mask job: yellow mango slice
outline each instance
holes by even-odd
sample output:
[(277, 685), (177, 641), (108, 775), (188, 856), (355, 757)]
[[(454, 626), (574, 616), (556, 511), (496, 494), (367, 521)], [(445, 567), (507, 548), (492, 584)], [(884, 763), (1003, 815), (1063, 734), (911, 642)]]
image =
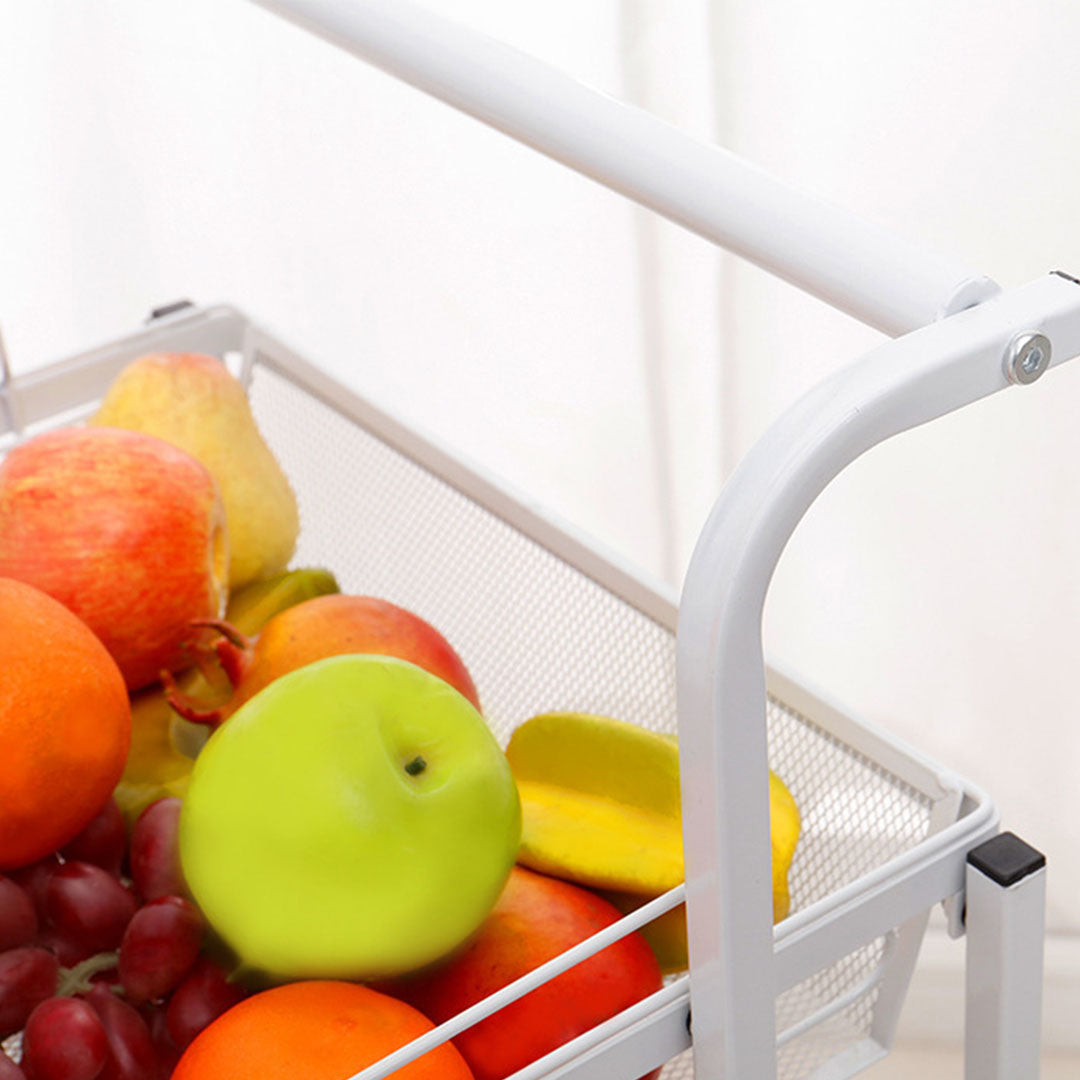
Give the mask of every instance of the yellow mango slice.
[[(614, 718), (582, 713), (558, 712), (533, 717), (515, 730), (505, 751), (519, 788), (523, 815), (523, 835), (518, 861), (528, 867), (602, 891), (625, 912), (679, 884), (684, 878), (677, 740)], [(786, 917), (790, 909), (788, 875), (800, 832), (800, 813), (793, 797), (778, 775), (769, 771), (774, 922)], [(682, 971), (687, 967), (685, 913), (681, 907), (652, 922), (644, 931), (666, 972)]]
[(682, 882), (683, 867), (677, 743), (673, 739), (613, 718), (577, 713), (547, 713), (532, 718), (515, 729), (505, 752), (518, 785), (523, 811), (523, 836), (518, 861), (534, 869), (597, 888), (622, 890), (642, 895), (656, 895)]

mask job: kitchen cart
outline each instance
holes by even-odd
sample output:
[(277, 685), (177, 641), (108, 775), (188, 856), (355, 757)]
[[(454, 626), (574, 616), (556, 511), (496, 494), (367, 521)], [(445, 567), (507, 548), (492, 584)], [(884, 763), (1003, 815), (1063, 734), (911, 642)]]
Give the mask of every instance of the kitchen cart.
[[(888, 1052), (930, 911), (944, 903), (951, 935), (967, 937), (966, 1074), (970, 1080), (1037, 1076), (1045, 873), (1042, 855), (1001, 827), (993, 803), (981, 789), (764, 660), (760, 618), (771, 575), (790, 535), (818, 495), (854, 459), (883, 440), (1003, 389), (1016, 392), (1080, 352), (1080, 281), (1059, 271), (1005, 292), (987, 278), (794, 190), (723, 150), (694, 141), (648, 114), (603, 96), (529, 57), (400, 0), (257, 0), (263, 6), (785, 279), (892, 338), (824, 381), (775, 422), (730, 476), (701, 534), (679, 596), (657, 587), (487, 474), (337, 383), (263, 324), (231, 306), (168, 305), (130, 335), (0, 385), (0, 452), (34, 431), (87, 416), (124, 363), (150, 350), (206, 351), (233, 362), (248, 388), (258, 421), (298, 491), (303, 521), (297, 565), (330, 565), (346, 590), (381, 595), (421, 612), (459, 647), (482, 690), (485, 715), (502, 741), (539, 706), (605, 713), (680, 736), (686, 883), (357, 1076), (375, 1080), (621, 935), (685, 901), (690, 933), (690, 969), (659, 992), (516, 1074), (514, 1080), (630, 1080), (661, 1064), (670, 1080), (836, 1080), (856, 1073)], [(803, 830), (792, 871), (792, 912), (773, 927), (766, 773), (770, 765), (786, 780), (803, 814)], [(545, 641), (546, 664), (529, 662), (538, 636)]]

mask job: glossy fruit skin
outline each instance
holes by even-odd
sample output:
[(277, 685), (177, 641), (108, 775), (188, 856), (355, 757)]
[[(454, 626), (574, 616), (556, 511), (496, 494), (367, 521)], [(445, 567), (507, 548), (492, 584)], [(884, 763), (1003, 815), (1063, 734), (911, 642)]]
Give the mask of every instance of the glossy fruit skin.
[(157, 681), (161, 669), (178, 670), (188, 663), (182, 647), (191, 620), (219, 616), (223, 610), (228, 549), (222, 502), (213, 478), (193, 457), (155, 437), (119, 429), (73, 427), (42, 433), (15, 447), (0, 463), (0, 574), (30, 584), (61, 602), (88, 625), (116, 661), (130, 691)]
[(94, 1010), (84, 1001), (73, 998), (51, 998), (37, 1007), (30, 1016), (23, 1033), (23, 1052), (22, 1067), (29, 1080), (97, 1080), (106, 1062), (109, 1050), (106, 1032)]
[(146, 901), (169, 895), (186, 895), (187, 891), (182, 872), (178, 842), (178, 830), (181, 805), (181, 798), (167, 797), (152, 803), (141, 813), (132, 830), (129, 859), (133, 883), (140, 896)]
[(119, 946), (126, 928), (136, 911), (137, 903), (132, 893), (118, 880), (101, 868), (87, 863), (67, 862), (52, 875), (45, 892), (45, 910), (48, 926), (88, 956), (98, 952), (113, 951)]
[(208, 956), (203, 955), (197, 959), (192, 969), (170, 996), (166, 1013), (166, 1026), (172, 1045), (182, 1052), (208, 1025), (244, 998), (245, 994), (241, 986), (230, 982), (224, 969)]
[(157, 1057), (148, 1025), (144, 1019), (132, 1005), (120, 998), (107, 987), (99, 984), (95, 986), (85, 995), (85, 999), (97, 1015), (106, 1033), (109, 1049), (108, 1058), (97, 1080), (155, 1080), (157, 1069)]
[(37, 861), (11, 870), (8, 874), (29, 896), (34, 906), (39, 922), (45, 918), (44, 898), (48, 882), (55, 871), (62, 865), (54, 852)]
[(76, 837), (62, 848), (60, 853), (65, 859), (90, 863), (100, 867), (113, 876), (119, 876), (122, 872), (127, 846), (127, 832), (122, 813), (113, 798), (109, 798), (101, 810)]
[(280, 678), (257, 695), (213, 735), (198, 759), (180, 817), (180, 850), (185, 879), (207, 919), (246, 963), (283, 977), (370, 978), (409, 971), (451, 951), (479, 926), (494, 904), (513, 863), (520, 836), (520, 805), (506, 759), (480, 714), (450, 685), (408, 662), (389, 657), (349, 655), (322, 660)]
[[(473, 941), (458, 955), (429, 972), (401, 980), (388, 989), (414, 1005), (437, 1025), (621, 918), (616, 909), (589, 890), (517, 866), (495, 908)], [(662, 982), (657, 962), (645, 939), (634, 932), (458, 1035), (454, 1041), (478, 1080), (500, 1080), (661, 988)]]
[(56, 991), (59, 972), (58, 962), (53, 954), (37, 946), (26, 946), (0, 953), (0, 1040), (23, 1028), (27, 1018), (36, 1006), (51, 997)]
[(32, 942), (38, 930), (38, 919), (31, 896), (13, 879), (0, 875), (0, 953)]
[[(231, 1009), (207, 1028), (188, 1048), (174, 1072), (171, 1080), (296, 1080), (342, 1080), (431, 1029), (431, 1022), (406, 1004), (360, 985), (333, 981), (295, 982), (256, 994)], [(474, 1080), (455, 1047), (446, 1043), (394, 1073), (395, 1080)]]
[(128, 1001), (135, 1005), (163, 997), (175, 988), (191, 968), (199, 954), (205, 924), (200, 913), (190, 901), (176, 896), (167, 896), (152, 900), (137, 911), (128, 924), (120, 944), (119, 977)]
[(0, 577), (0, 747), (0, 787), (4, 806), (0, 818), (0, 870), (25, 866), (46, 857), (71, 840), (98, 814), (122, 773), (130, 739), (130, 709), (124, 683), (116, 664), (87, 626), (61, 604), (34, 587)]
[(406, 660), (445, 680), (480, 710), (478, 692), (462, 660), (442, 634), (419, 616), (386, 600), (368, 596), (333, 594), (310, 599), (278, 614), (266, 624), (256, 640), (249, 666), (225, 711), (231, 713), (278, 677), (323, 658), (347, 654), (373, 654), (391, 656)]

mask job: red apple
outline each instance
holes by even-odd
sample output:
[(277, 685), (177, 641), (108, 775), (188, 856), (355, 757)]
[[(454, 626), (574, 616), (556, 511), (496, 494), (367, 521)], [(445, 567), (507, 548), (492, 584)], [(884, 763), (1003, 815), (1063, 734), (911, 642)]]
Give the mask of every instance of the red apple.
[(191, 663), (183, 648), (191, 620), (220, 616), (225, 597), (228, 552), (221, 499), (212, 476), (192, 456), (154, 436), (111, 428), (64, 428), (33, 437), (12, 450), (0, 464), (0, 574), (34, 586), (67, 606), (95, 632), (119, 666), (129, 691), (156, 682), (162, 669), (177, 670)]
[(256, 640), (249, 640), (225, 622), (212, 624), (223, 636), (217, 643), (218, 656), (234, 687), (232, 695), (223, 705), (193, 701), (171, 687), (170, 704), (187, 719), (216, 726), (262, 689), (289, 672), (328, 657), (349, 654), (378, 654), (406, 660), (445, 680), (480, 710), (476, 688), (464, 663), (441, 633), (417, 615), (385, 600), (368, 596), (333, 594), (311, 598), (277, 614), (267, 622)]
[[(622, 917), (620, 911), (587, 889), (516, 866), (497, 904), (469, 946), (446, 964), (379, 988), (402, 998), (438, 1025)], [(656, 957), (639, 932), (632, 933), (469, 1028), (453, 1040), (478, 1080), (501, 1080), (661, 988), (662, 980)]]

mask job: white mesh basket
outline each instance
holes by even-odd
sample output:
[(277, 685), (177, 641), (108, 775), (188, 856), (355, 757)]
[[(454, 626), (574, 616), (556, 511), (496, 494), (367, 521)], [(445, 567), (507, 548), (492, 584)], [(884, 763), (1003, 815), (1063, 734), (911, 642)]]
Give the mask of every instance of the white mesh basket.
[[(298, 491), (302, 527), (295, 565), (325, 565), (335, 573), (344, 591), (378, 595), (410, 608), (439, 627), (462, 655), (479, 689), (485, 714), (504, 745), (515, 726), (541, 710), (573, 709), (613, 715), (658, 731), (676, 732), (676, 601), (467, 465), (346, 390), (231, 308), (186, 308), (153, 321), (142, 332), (18, 379), (0, 394), (0, 451), (40, 428), (77, 421), (94, 407), (114, 374), (132, 357), (161, 348), (243, 355), (242, 368), (259, 425)], [(792, 915), (777, 927), (777, 1070), (783, 1080), (850, 1075), (887, 1051), (930, 905), (889, 921), (879, 900), (872, 919), (843, 916), (858, 895), (882, 896), (891, 881), (902, 883), (937, 844), (968, 845), (991, 828), (989, 805), (978, 792), (883, 734), (852, 719), (794, 680), (772, 669), (767, 674), (769, 763), (787, 782), (803, 814), (803, 832), (791, 871)], [(666, 1061), (665, 1077), (691, 1077), (688, 978), (671, 978), (661, 994), (527, 1069), (519, 1077), (633, 1078)]]

